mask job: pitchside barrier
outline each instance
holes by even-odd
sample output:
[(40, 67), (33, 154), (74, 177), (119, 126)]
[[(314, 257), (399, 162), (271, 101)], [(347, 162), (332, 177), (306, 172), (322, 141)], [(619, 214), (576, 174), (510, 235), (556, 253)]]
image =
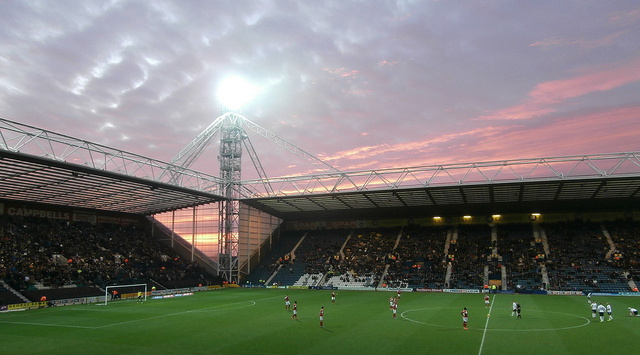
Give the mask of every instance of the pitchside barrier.
[[(94, 296), (92, 297), (81, 297), (77, 298), (56, 300), (32, 302), (4, 305), (0, 308), (0, 312), (33, 309), (42, 308), (52, 306), (62, 306), (84, 304), (96, 303), (104, 305), (105, 301), (105, 296)], [(175, 289), (171, 289), (152, 291), (148, 292), (148, 297), (154, 298), (166, 298), (169, 296), (177, 294), (184, 294), (188, 292), (194, 292), (216, 290), (220, 290), (227, 287), (223, 287), (219, 285), (214, 285), (212, 286), (207, 286)], [(121, 296), (122, 299), (129, 298), (137, 298), (137, 293), (128, 293)], [(112, 302), (114, 300), (106, 300)]]
[[(0, 308), (0, 312), (42, 308), (49, 306), (60, 306), (93, 303), (105, 303), (105, 296), (97, 296), (95, 297), (87, 297), (59, 300), (43, 301), (4, 305)], [(236, 287), (213, 285), (215, 286), (206, 286), (176, 289), (160, 290), (148, 292), (148, 296), (154, 299), (166, 298), (174, 296), (178, 294), (183, 295), (190, 292), (217, 290)], [(483, 291), (475, 289), (442, 289), (422, 288), (416, 289), (406, 288), (402, 288), (401, 292), (422, 292), (445, 293), (483, 293)], [(586, 295), (587, 293), (580, 291), (561, 291), (522, 290), (518, 293), (549, 295)], [(318, 287), (314, 286), (307, 289), (342, 290), (392, 291), (395, 292), (398, 288), (374, 288), (370, 287), (354, 288), (330, 287)], [(591, 293), (592, 296), (640, 296), (640, 292), (613, 292), (609, 293), (601, 292), (596, 293)], [(129, 298), (137, 298), (137, 293), (128, 293), (122, 295), (122, 299)], [(514, 294), (514, 290), (497, 290), (497, 294)], [(267, 288), (293, 289), (297, 289), (300, 287), (289, 287), (285, 286), (271, 287)], [(253, 285), (252, 287), (261, 287)]]
[[(399, 288), (379, 287), (378, 288), (367, 286), (349, 287), (342, 286), (338, 287), (334, 286), (296, 286), (274, 285), (264, 285), (244, 284), (242, 288), (256, 288), (279, 289), (303, 289), (326, 290), (346, 290), (369, 291), (388, 291), (395, 292)], [(516, 290), (491, 290), (497, 294), (528, 294), (551, 295), (587, 295), (587, 292), (570, 290), (549, 291), (545, 290)], [(421, 292), (444, 293), (490, 293), (490, 290), (470, 289), (455, 289), (433, 288), (401, 288), (401, 292)], [(634, 291), (626, 292), (613, 292), (609, 293), (603, 292), (591, 292), (592, 296), (640, 296), (640, 292)]]
[(39, 308), (45, 307), (47, 305), (47, 301), (39, 301), (37, 302), (32, 302), (16, 304), (11, 304), (7, 306), (7, 310), (11, 311), (12, 310), (28, 309)]

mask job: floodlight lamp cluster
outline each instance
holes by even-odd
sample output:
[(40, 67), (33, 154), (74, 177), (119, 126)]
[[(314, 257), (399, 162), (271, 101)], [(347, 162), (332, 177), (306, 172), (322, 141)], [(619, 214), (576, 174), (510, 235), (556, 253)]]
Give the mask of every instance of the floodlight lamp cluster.
[[(432, 218), (435, 223), (442, 223), (446, 221), (451, 219), (451, 217), (445, 218), (444, 218), (440, 216), (433, 216)], [(467, 222), (471, 222), (473, 221), (475, 217), (471, 215), (464, 215), (460, 217), (462, 221)], [(492, 222), (493, 221), (501, 221), (504, 217), (500, 214), (492, 214), (490, 217)], [(542, 213), (530, 213), (530, 217), (529, 215), (531, 221), (535, 221), (540, 219), (542, 215), (540, 214)]]

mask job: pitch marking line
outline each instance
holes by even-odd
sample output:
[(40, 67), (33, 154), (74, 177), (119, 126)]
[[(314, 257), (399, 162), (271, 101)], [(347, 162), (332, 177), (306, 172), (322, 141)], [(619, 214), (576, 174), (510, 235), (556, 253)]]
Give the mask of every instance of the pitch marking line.
[(237, 302), (223, 305), (215, 306), (199, 309), (171, 313), (150, 317), (121, 322), (105, 325), (92, 328), (95, 329), (99, 329), (126, 324), (134, 323), (144, 321), (166, 317), (171, 316), (192, 313), (197, 313), (204, 312), (208, 310), (234, 304), (250, 302), (251, 304), (241, 307), (231, 309), (238, 309), (253, 306), (257, 303), (254, 301), (243, 301), (241, 302)]
[(222, 305), (218, 305), (204, 308), (185, 311), (171, 313), (150, 317), (115, 323), (99, 326), (85, 326), (62, 324), (28, 322), (12, 321), (6, 321), (0, 320), (0, 323), (8, 324), (40, 326), (57, 327), (66, 328), (89, 329), (99, 329), (126, 324), (145, 321), (155, 319), (182, 314), (206, 312), (219, 308), (232, 305), (239, 304), (250, 303), (241, 307), (229, 308), (232, 309), (240, 309), (254, 306), (257, 301), (241, 301)]
[[(566, 330), (578, 328), (583, 327), (591, 323), (591, 321), (585, 317), (580, 316), (573, 314), (556, 312), (546, 311), (531, 310), (528, 312), (542, 312), (559, 314), (577, 318), (582, 319), (586, 322), (584, 323), (573, 326), (562, 327), (558, 328), (546, 328), (524, 329), (494, 329), (488, 328), (487, 331), (492, 332), (534, 332), (551, 331)], [(457, 329), (457, 327), (439, 324), (423, 322), (409, 318), (408, 314), (412, 312), (426, 310), (437, 310), (447, 308), (455, 309), (455, 307), (438, 307), (436, 308), (423, 308), (407, 310), (400, 314), (401, 317), (406, 320), (414, 323), (437, 327), (453, 329)]]
[(487, 331), (490, 318), (491, 312), (495, 299), (496, 296), (495, 293), (491, 301), (489, 309), (489, 313), (487, 314), (487, 318), (485, 324), (484, 331), (483, 329), (483, 334), (481, 342), (479, 349), (478, 355), (480, 355), (482, 352), (483, 347)]
[(91, 329), (97, 329), (94, 327), (83, 326), (71, 325), (58, 324), (38, 323), (29, 322), (9, 321), (0, 321), (0, 323), (8, 324), (23, 325), (44, 326), (55, 327), (70, 328)]

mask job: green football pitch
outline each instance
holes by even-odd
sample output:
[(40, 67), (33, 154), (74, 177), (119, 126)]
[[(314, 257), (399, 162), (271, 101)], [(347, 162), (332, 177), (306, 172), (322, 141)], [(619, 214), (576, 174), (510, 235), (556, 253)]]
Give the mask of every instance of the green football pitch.
[[(486, 308), (481, 294), (403, 293), (398, 305), (397, 319), (393, 319), (389, 304), (390, 292), (338, 291), (336, 304), (331, 303), (331, 290), (248, 289), (226, 289), (217, 291), (198, 292), (191, 296), (152, 300), (141, 303), (131, 300), (114, 301), (106, 305), (90, 304), (48, 308), (0, 314), (0, 354), (310, 354), (553, 354), (587, 354), (636, 353), (640, 336), (640, 317), (629, 317), (627, 306), (640, 307), (640, 297), (594, 297), (595, 302), (612, 304), (614, 320), (601, 322), (593, 317), (585, 296), (558, 296), (503, 294), (492, 295), (492, 307)], [(284, 308), (284, 297), (288, 293), (292, 303), (297, 300), (299, 319), (291, 319), (291, 313)], [(469, 330), (463, 330), (460, 312), (464, 306), (469, 310)], [(522, 304), (522, 319), (511, 316), (512, 301)], [(325, 328), (320, 328), (318, 315), (321, 306), (325, 307)]]

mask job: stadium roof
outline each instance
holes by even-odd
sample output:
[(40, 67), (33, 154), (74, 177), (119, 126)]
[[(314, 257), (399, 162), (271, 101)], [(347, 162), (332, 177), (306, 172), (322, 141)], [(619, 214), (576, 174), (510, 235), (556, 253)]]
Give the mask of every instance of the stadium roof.
[[(241, 202), (285, 220), (309, 220), (323, 218), (384, 218), (412, 216), (483, 214), (579, 210), (640, 209), (640, 152), (621, 153), (440, 165), (366, 171), (343, 172), (241, 181)], [(220, 178), (75, 138), (0, 119), (0, 199), (61, 205), (73, 207), (148, 215), (224, 200), (217, 191), (224, 183)]]
[(422, 216), (484, 214), (488, 215), (515, 212), (530, 212), (604, 210), (614, 210), (640, 208), (640, 153), (617, 153), (581, 156), (573, 156), (443, 165), (355, 172), (272, 179), (269, 184), (279, 187), (274, 196), (257, 197), (244, 199), (244, 203), (284, 219), (307, 219), (327, 217), (374, 217)]
[(118, 173), (86, 167), (79, 165), (42, 158), (0, 149), (0, 198), (9, 200), (60, 205), (74, 207), (146, 215), (214, 202), (223, 199), (219, 196), (204, 192)]
[(401, 217), (482, 215), (562, 211), (619, 210), (640, 208), (640, 177), (628, 177), (624, 178), (602, 178), (567, 181), (549, 181), (502, 183), (382, 190), (295, 196), (275, 198), (244, 199), (242, 202), (283, 219), (304, 220), (327, 218), (394, 218)]
[(75, 207), (147, 215), (224, 200), (216, 191), (221, 185), (222, 180), (216, 177), (135, 154), (0, 118), (0, 199), (60, 205)]

